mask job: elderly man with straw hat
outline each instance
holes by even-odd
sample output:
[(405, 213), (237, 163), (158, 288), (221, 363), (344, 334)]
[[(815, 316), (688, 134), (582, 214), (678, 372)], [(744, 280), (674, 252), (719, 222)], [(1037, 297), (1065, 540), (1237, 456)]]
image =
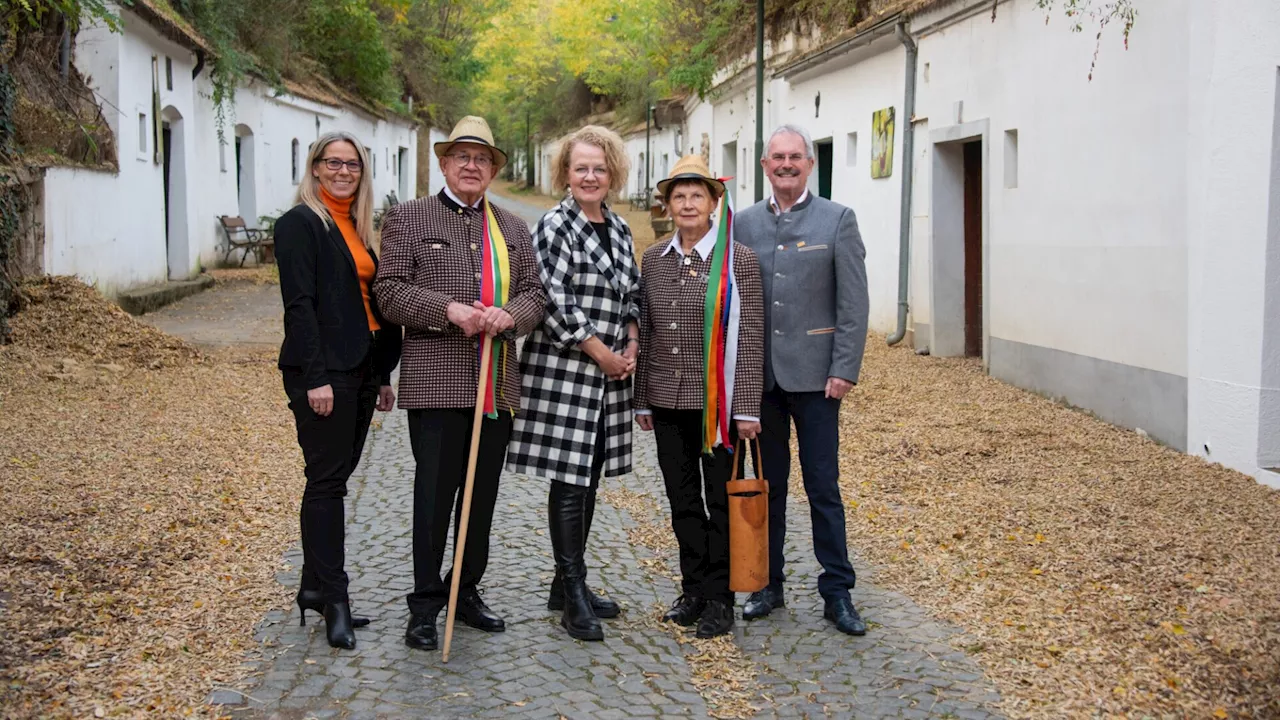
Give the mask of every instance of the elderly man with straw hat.
[[(402, 203), (389, 210), (382, 225), (382, 257), (373, 288), (384, 316), (406, 328), (401, 367), (399, 407), (407, 409), (411, 444), (415, 460), (413, 542), (415, 586), (407, 598), (411, 616), (404, 642), (413, 649), (434, 650), (438, 644), (436, 619), (449, 600), (450, 576), (440, 577), (451, 515), (461, 516), (462, 494), (478, 401), (483, 406), (468, 532), (461, 566), (449, 571), (461, 573), (457, 615), (469, 626), (492, 633), (505, 630), (505, 621), (486, 606), (477, 591), (488, 561), (489, 535), (502, 467), (520, 397), (519, 363), (514, 340), (540, 326), (547, 305), (526, 222), (489, 202), (484, 193), (508, 157), (495, 144), (486, 120), (468, 115), (458, 122), (448, 140), (433, 146), (447, 185), (438, 194)], [(482, 333), (494, 339), (488, 366), (480, 367)], [(482, 371), (490, 381), (484, 398), (476, 396)]]

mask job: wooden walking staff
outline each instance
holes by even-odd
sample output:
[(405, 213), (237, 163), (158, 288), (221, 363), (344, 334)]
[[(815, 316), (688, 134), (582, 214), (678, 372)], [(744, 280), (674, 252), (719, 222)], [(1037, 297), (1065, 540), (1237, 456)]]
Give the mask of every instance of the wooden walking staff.
[(477, 385), (477, 393), (462, 505), (451, 575), (451, 581), (442, 658), (446, 664), (449, 658), (460, 585), (461, 570), (467, 535), (472, 498), (473, 486), (477, 464), (485, 400), (491, 374), (485, 371), (489, 364), (493, 341), (488, 334), (482, 331), (482, 346)]

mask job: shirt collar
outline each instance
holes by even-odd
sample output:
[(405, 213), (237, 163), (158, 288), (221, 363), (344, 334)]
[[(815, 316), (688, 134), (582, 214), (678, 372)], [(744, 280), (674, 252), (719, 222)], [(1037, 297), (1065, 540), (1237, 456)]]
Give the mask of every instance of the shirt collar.
[[(698, 242), (694, 247), (694, 251), (705, 261), (710, 257), (716, 243), (718, 226), (714, 223), (711, 228)], [(683, 257), (684, 252), (680, 242), (680, 235), (678, 230), (666, 248), (660, 256), (664, 256), (673, 250)]]
[[(806, 206), (810, 198), (809, 190), (806, 188), (796, 203), (786, 211), (789, 212), (801, 209)], [(769, 207), (771, 212), (775, 214), (781, 214), (779, 208), (775, 195), (771, 195), (769, 199)]]
[[(442, 191), (442, 200), (447, 199), (450, 203), (457, 208), (467, 207), (451, 190), (447, 185), (446, 185)], [(480, 200), (470, 206), (472, 209), (480, 209), (484, 199), (483, 194)]]

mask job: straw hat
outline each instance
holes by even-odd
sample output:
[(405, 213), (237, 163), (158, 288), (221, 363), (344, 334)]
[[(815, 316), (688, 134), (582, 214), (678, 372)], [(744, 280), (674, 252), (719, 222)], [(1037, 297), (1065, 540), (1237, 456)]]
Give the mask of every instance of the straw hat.
[(437, 142), (433, 146), (436, 157), (441, 158), (450, 152), (455, 143), (468, 143), (480, 145), (487, 147), (493, 152), (495, 171), (501, 169), (508, 161), (507, 154), (495, 146), (492, 132), (486, 120), (476, 116), (467, 116), (460, 119), (453, 129), (447, 141)]
[(657, 182), (657, 190), (665, 198), (668, 193), (668, 188), (672, 183), (687, 180), (697, 180), (706, 183), (716, 195), (722, 196), (726, 190), (723, 183), (712, 175), (701, 154), (690, 154), (681, 158), (675, 165), (669, 178)]

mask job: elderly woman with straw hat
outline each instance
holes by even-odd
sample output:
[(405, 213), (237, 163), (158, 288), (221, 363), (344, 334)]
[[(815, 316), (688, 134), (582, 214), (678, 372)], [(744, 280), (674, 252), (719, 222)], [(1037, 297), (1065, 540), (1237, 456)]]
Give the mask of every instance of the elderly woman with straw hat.
[(590, 533), (600, 476), (617, 476), (631, 471), (631, 380), (637, 356), (640, 283), (629, 226), (605, 201), (621, 189), (629, 172), (624, 143), (615, 132), (588, 125), (573, 133), (562, 145), (552, 167), (554, 186), (567, 189), (566, 198), (541, 219), (532, 237), (549, 303), (547, 319), (526, 339), (522, 360), (522, 412), (517, 419), (507, 465), (511, 471), (549, 479), (548, 516), (556, 570), (547, 605), (550, 610), (563, 610), (561, 623), (571, 637), (586, 640), (604, 639), (599, 619), (617, 617), (619, 605), (594, 594), (586, 586), (585, 546)]
[(677, 229), (672, 241), (649, 248), (643, 256), (640, 343), (634, 398), (636, 420), (642, 430), (654, 432), (680, 556), (682, 593), (663, 618), (683, 626), (697, 625), (697, 637), (705, 638), (725, 634), (733, 627), (733, 595), (729, 588), (728, 483), (736, 459), (731, 452), (739, 438), (752, 439), (758, 434), (763, 378), (763, 289), (755, 253), (732, 240), (732, 208), (724, 184), (712, 176), (701, 155), (688, 155), (677, 163), (670, 176), (657, 186)]
[[(447, 185), (438, 194), (402, 203), (389, 210), (382, 227), (383, 260), (373, 287), (385, 314), (406, 327), (400, 386), (400, 407), (407, 409), (411, 445), (415, 460), (413, 547), (415, 585), (407, 600), (411, 616), (404, 642), (414, 649), (435, 650), (438, 644), (436, 619), (449, 600), (451, 581), (440, 576), (451, 516), (462, 517), (463, 491), (475, 422), (479, 419), (478, 450), (468, 528), (461, 565), (449, 571), (460, 575), (457, 615), (469, 626), (492, 633), (505, 630), (505, 622), (482, 601), (477, 587), (486, 569), (491, 525), (501, 472), (520, 395), (515, 338), (529, 333), (543, 322), (546, 300), (525, 220), (490, 203), (484, 194), (508, 156), (495, 146), (489, 126), (481, 117), (467, 116), (456, 125), (448, 140), (433, 146)], [(492, 354), (485, 354), (480, 337), (493, 338)], [(478, 395), (481, 373), (487, 378), (484, 397)]]
[(306, 481), (300, 512), (303, 564), (297, 602), (304, 626), (307, 609), (324, 615), (327, 641), (334, 648), (355, 649), (354, 628), (369, 624), (366, 618), (352, 618), (344, 562), (344, 500), (347, 480), (359, 462), (375, 407), (383, 411), (391, 411), (395, 398), (389, 378), (400, 357), (401, 329), (386, 320), (370, 291), (378, 261), (371, 247), (373, 190), (363, 143), (349, 133), (335, 132), (320, 136), (310, 149), (294, 207), (275, 223), (275, 239), (284, 311), (285, 336), (278, 361), (305, 462)]

